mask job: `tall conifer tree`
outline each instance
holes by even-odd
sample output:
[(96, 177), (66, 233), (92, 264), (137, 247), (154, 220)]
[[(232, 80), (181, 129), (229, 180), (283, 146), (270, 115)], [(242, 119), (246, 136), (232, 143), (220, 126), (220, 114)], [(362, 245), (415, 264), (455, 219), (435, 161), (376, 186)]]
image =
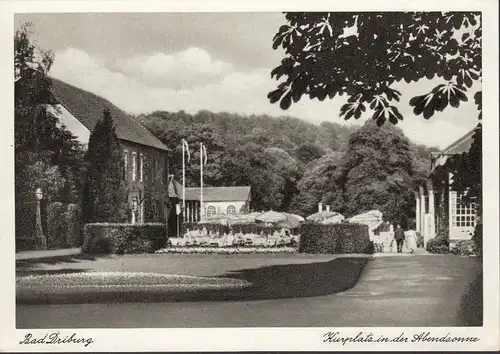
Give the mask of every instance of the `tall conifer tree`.
[(88, 150), (86, 155), (87, 173), (84, 194), (84, 215), (87, 222), (126, 222), (128, 218), (128, 207), (126, 203), (126, 188), (122, 179), (124, 166), (119, 147), (119, 141), (116, 134), (111, 113), (106, 107), (103, 111), (103, 119), (98, 122), (95, 127), (89, 138)]

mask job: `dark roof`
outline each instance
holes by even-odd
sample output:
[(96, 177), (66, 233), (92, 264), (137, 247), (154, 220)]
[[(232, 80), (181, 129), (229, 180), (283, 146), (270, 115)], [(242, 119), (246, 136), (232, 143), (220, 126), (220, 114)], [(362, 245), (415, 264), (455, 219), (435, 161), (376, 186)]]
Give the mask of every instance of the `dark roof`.
[(468, 151), (469, 150), (472, 143), (473, 139), (472, 139), (476, 129), (474, 128), (469, 132), (443, 150), (442, 153), (445, 154), (449, 155), (460, 154)]
[(95, 125), (102, 117), (102, 113), (105, 106), (109, 109), (115, 125), (117, 137), (122, 140), (125, 140), (139, 144), (156, 148), (162, 150), (168, 151), (169, 149), (145, 127), (107, 100), (96, 95), (76, 87), (54, 78), (51, 78), (52, 82), (52, 90), (57, 103), (61, 104), (67, 110), (90, 131), (93, 131)]
[[(239, 187), (203, 187), (203, 201), (206, 202), (231, 201), (246, 201), (251, 199), (250, 193), (251, 187), (247, 186), (243, 186)], [(200, 188), (186, 188), (186, 200), (200, 200)]]
[(469, 151), (470, 148), (473, 141), (473, 137), (476, 130), (476, 127), (444, 149), (442, 151), (438, 152), (431, 153), (431, 175), (435, 173), (439, 166), (444, 166), (449, 157), (453, 155), (457, 155)]
[[(246, 186), (240, 187), (203, 187), (203, 202), (229, 201), (246, 201), (251, 199), (250, 191), (252, 187)], [(169, 197), (174, 198), (182, 199), (182, 185), (173, 178), (174, 177), (170, 175), (168, 188)], [(200, 200), (200, 188), (186, 188), (185, 192), (186, 196), (186, 200)]]

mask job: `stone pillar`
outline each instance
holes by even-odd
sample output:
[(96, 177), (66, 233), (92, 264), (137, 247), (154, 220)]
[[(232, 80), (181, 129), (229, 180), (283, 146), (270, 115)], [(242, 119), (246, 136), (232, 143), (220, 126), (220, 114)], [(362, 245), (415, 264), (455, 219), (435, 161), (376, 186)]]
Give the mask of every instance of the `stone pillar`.
[(430, 235), (428, 236), (431, 238), (435, 237), (436, 232), (435, 231), (436, 218), (435, 217), (435, 208), (434, 191), (433, 184), (431, 179), (429, 179), (427, 189), (428, 187), (428, 197), (429, 209), (428, 211), (430, 215), (429, 228)]
[(425, 194), (424, 187), (422, 186), (419, 187), (420, 201), (420, 227), (422, 234), (424, 234), (426, 230), (424, 225), (425, 221), (426, 207)]
[(326, 211), (329, 212), (330, 212), (330, 205), (326, 205)]
[(415, 191), (414, 193), (415, 195), (415, 200), (416, 204), (415, 215), (416, 216), (415, 220), (416, 226), (416, 232), (421, 232), (421, 222), (420, 203), (420, 198), (419, 193)]
[(322, 212), (323, 210), (322, 211), (323, 208), (322, 203), (318, 203), (318, 212)]

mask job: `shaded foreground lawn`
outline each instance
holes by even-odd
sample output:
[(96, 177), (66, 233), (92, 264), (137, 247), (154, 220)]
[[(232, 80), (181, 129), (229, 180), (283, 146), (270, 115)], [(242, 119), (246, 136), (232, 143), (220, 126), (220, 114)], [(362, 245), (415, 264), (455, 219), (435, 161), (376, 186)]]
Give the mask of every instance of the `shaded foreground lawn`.
[(355, 285), (368, 259), (367, 257), (354, 257), (336, 258), (325, 255), (301, 255), (234, 255), (230, 256), (214, 255), (164, 255), (116, 256), (87, 259), (76, 257), (39, 262), (19, 261), (16, 270), (18, 276), (34, 274), (59, 274), (63, 273), (120, 271), (125, 272), (151, 272), (163, 274), (179, 274), (197, 276), (214, 276), (225, 278), (240, 279), (252, 284), (248, 287), (225, 289), (180, 289), (168, 290), (151, 287), (139, 287), (122, 291), (108, 291), (104, 289), (88, 290), (83, 293), (76, 288), (72, 291), (58, 292), (32, 292), (25, 289), (17, 289), (17, 304), (43, 304), (114, 302), (155, 302), (253, 300), (304, 297), (326, 295), (346, 290)]

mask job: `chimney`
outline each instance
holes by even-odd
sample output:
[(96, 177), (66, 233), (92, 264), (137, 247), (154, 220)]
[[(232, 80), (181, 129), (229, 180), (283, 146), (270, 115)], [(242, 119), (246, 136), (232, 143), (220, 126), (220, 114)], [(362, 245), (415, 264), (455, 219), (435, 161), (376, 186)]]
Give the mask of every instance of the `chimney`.
[(318, 203), (318, 212), (322, 212), (323, 210), (322, 203)]
[(330, 212), (330, 205), (326, 205), (326, 211), (329, 212)]

